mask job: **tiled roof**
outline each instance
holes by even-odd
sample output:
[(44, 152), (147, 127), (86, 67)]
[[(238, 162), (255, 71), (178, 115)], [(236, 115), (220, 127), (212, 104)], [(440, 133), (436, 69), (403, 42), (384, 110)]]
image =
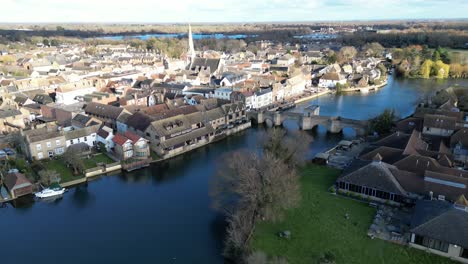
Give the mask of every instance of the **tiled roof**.
[(118, 133), (113, 137), (112, 141), (116, 144), (122, 146), (129, 140), (128, 138), (119, 133)]

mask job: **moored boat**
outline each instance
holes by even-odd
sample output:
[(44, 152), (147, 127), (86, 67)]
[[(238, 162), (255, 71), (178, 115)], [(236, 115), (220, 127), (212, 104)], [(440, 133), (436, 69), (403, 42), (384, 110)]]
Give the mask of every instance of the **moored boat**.
[(39, 192), (35, 193), (35, 196), (38, 198), (47, 198), (62, 195), (65, 191), (67, 189), (63, 188), (57, 188), (49, 189), (51, 188), (46, 188)]

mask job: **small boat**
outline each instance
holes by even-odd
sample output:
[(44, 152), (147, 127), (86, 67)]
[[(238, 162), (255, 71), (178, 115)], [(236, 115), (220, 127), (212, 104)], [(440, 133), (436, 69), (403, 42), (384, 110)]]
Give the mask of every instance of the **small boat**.
[(57, 188), (49, 189), (51, 188), (46, 188), (39, 192), (35, 193), (35, 196), (38, 198), (47, 198), (61, 195), (67, 190), (64, 188)]

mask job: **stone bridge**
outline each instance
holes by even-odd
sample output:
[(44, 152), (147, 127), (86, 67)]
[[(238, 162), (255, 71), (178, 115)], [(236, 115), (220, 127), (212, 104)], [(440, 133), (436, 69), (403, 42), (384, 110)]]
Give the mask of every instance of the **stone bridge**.
[(368, 121), (362, 120), (357, 120), (339, 117), (340, 116), (322, 116), (318, 115), (318, 110), (311, 112), (306, 110), (302, 113), (293, 112), (265, 111), (251, 111), (247, 112), (247, 116), (249, 119), (254, 121), (258, 124), (262, 124), (264, 123), (271, 127), (274, 126), (281, 126), (285, 120), (294, 120), (302, 130), (310, 130), (319, 125), (324, 126), (328, 132), (335, 133), (340, 133), (345, 128), (351, 128), (355, 130), (357, 136), (365, 136), (368, 128)]

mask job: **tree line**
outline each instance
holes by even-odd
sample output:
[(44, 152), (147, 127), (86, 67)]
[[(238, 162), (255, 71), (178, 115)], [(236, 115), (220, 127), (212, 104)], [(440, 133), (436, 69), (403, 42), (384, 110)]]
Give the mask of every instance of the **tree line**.
[(426, 45), (431, 48), (443, 47), (452, 48), (467, 48), (466, 43), (468, 43), (468, 35), (466, 31), (450, 30), (441, 30), (437, 31), (396, 32), (381, 33), (371, 32), (361, 32), (341, 35), (338, 40), (342, 45), (359, 46), (365, 45), (366, 43), (377, 42), (386, 47), (406, 47), (412, 45)]
[(392, 62), (395, 66), (396, 74), (403, 77), (428, 78), (433, 77), (441, 79), (450, 78), (468, 78), (468, 66), (460, 53), (450, 52), (445, 48), (439, 47), (435, 49), (431, 49), (427, 46), (414, 45), (401, 49), (394, 49), (392, 53)]

